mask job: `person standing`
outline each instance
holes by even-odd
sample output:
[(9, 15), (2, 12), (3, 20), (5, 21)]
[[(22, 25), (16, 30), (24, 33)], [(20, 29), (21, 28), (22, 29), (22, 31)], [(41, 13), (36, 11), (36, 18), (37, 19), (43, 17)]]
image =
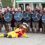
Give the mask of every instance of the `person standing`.
[(1, 7), (0, 9), (0, 32), (1, 32), (3, 21), (2, 9)]
[(43, 13), (42, 17), (44, 20), (42, 20), (42, 28), (43, 28), (42, 32), (45, 33), (45, 7), (43, 9)]
[(23, 22), (27, 23), (29, 26), (29, 30), (28, 31), (29, 33), (32, 32), (32, 22), (31, 18), (32, 14), (32, 11), (29, 5), (26, 6), (26, 11), (24, 13), (24, 18), (23, 16), (24, 20)]
[(32, 21), (33, 28), (33, 32), (39, 32), (39, 22), (40, 18), (39, 11), (40, 11), (37, 7), (33, 12), (32, 18), (33, 22)]
[[(9, 23), (7, 21), (9, 20), (5, 21), (5, 19), (3, 19), (3, 24), (5, 27), (6, 32), (7, 32), (11, 31), (9, 29)], [(6, 13), (10, 13), (10, 7), (7, 6), (5, 9), (5, 11), (3, 15), (4, 18), (5, 15), (9, 15)]]

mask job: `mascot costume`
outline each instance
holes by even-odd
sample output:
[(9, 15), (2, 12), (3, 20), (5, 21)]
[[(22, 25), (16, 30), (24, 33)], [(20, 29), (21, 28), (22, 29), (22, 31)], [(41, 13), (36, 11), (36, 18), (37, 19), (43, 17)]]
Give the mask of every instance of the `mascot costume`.
[(27, 26), (25, 22), (24, 24), (20, 24), (19, 27), (19, 28), (14, 29), (14, 31), (9, 32), (5, 34), (0, 34), (0, 38), (4, 37), (11, 38), (17, 38), (22, 37), (27, 38), (28, 37), (26, 33), (28, 29), (28, 24)]

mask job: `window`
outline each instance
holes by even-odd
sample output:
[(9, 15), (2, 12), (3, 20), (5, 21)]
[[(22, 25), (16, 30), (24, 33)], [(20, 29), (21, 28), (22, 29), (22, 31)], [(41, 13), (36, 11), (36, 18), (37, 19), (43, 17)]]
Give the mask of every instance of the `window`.
[(34, 5), (34, 9), (35, 8), (40, 5), (37, 3), (36, 3), (32, 5)]
[(43, 9), (45, 7), (45, 3), (43, 3), (42, 5)]
[(24, 9), (24, 4), (19, 4), (19, 8), (20, 6), (23, 11)]

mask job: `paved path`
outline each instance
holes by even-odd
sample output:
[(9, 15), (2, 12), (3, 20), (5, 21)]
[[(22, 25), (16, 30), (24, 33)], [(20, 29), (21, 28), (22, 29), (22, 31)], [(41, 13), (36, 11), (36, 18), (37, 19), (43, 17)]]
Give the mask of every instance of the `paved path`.
[(45, 45), (45, 34), (28, 34), (29, 38), (0, 38), (0, 45)]

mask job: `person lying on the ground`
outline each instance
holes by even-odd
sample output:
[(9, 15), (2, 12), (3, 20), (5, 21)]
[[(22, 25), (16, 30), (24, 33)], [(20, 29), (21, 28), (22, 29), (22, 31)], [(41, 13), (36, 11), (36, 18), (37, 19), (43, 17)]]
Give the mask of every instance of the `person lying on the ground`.
[(27, 38), (28, 37), (26, 33), (26, 32), (28, 29), (26, 25), (24, 24), (22, 24), (18, 27), (20, 28), (17, 28), (13, 31), (10, 32), (6, 34), (0, 34), (0, 37), (4, 37), (11, 38), (15, 38), (22, 37)]

